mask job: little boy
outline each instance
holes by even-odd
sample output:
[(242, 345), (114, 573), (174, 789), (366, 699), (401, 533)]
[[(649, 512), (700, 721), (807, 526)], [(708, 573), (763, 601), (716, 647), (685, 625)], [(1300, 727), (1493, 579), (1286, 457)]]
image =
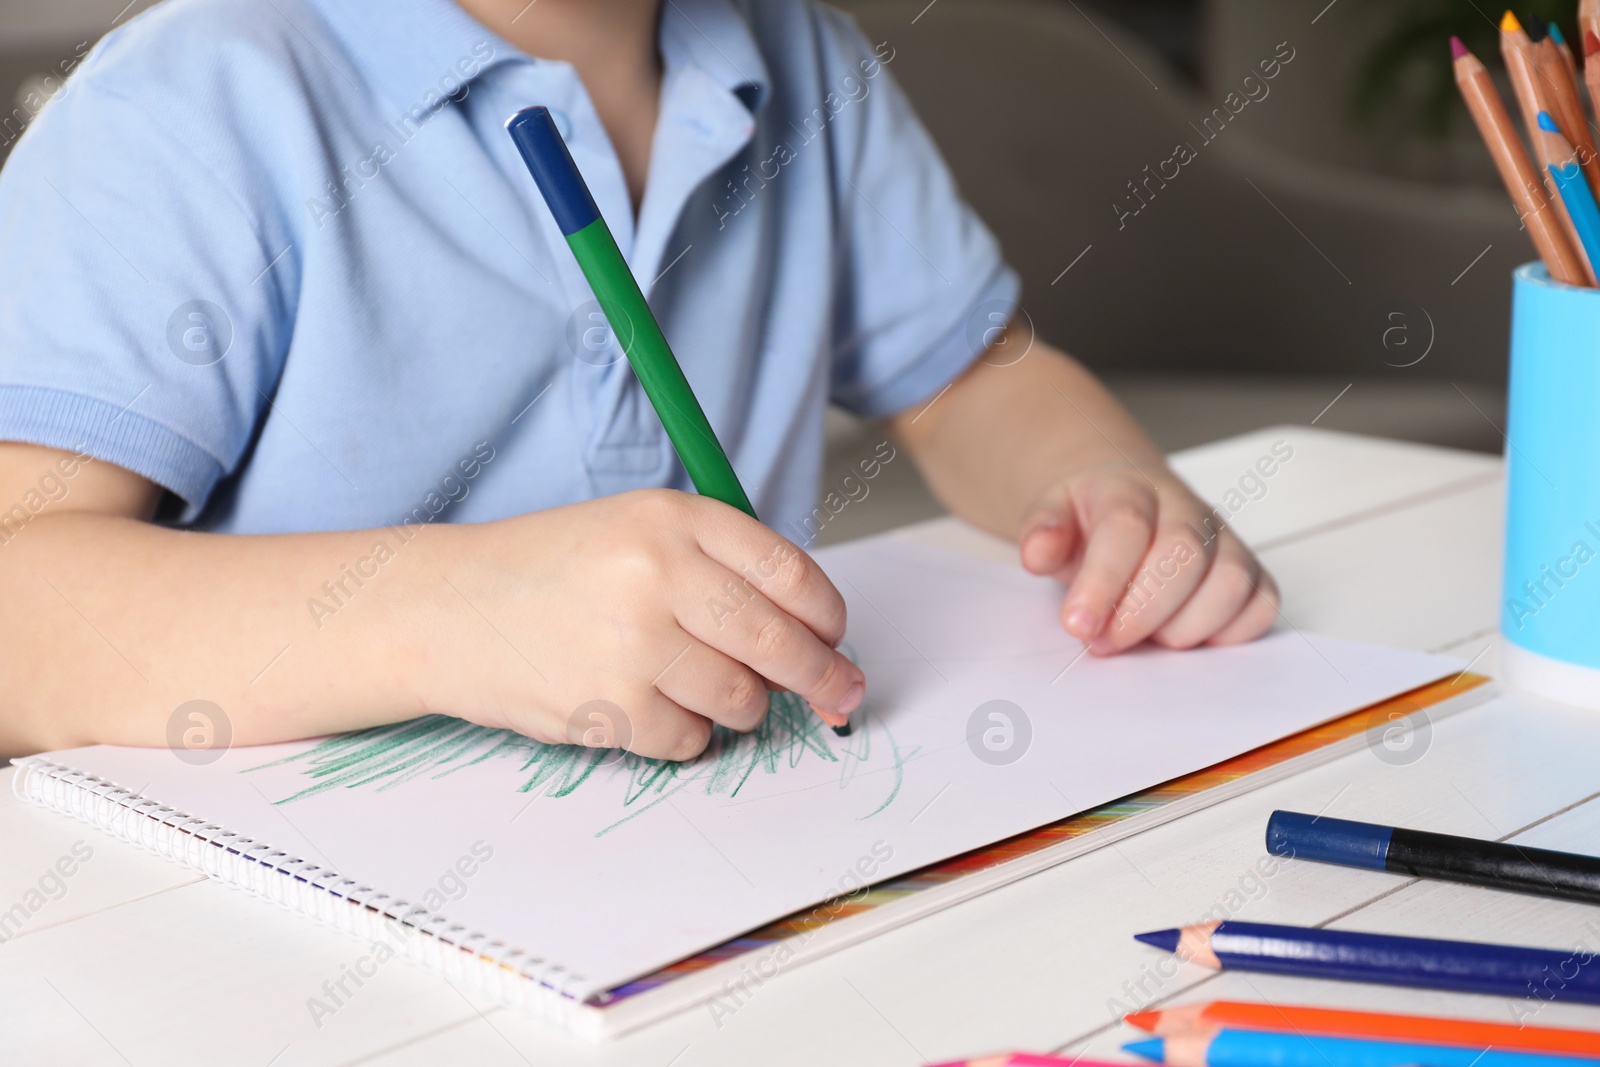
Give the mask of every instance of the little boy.
[[(162, 745), (179, 706), (203, 698), (223, 709), (233, 743), (260, 744), (440, 713), (566, 743), (573, 710), (601, 698), (626, 711), (634, 752), (681, 760), (704, 749), (714, 724), (749, 731), (764, 717), (769, 686), (788, 688), (834, 719), (860, 705), (868, 679), (835, 648), (845, 628), (844, 601), (815, 563), (773, 530), (798, 528), (817, 494), (826, 404), (882, 420), (954, 513), (1019, 543), (1022, 566), (1066, 581), (1061, 622), (1100, 655), (1150, 639), (1171, 647), (1250, 640), (1272, 624), (1278, 595), (1254, 559), (1167, 467), (1160, 453), (1094, 377), (1062, 353), (1006, 332), (1020, 288), (892, 80), (893, 42), (868, 42), (841, 14), (806, 0), (171, 0), (107, 36), (21, 140), (0, 177), (0, 560), (0, 754), (97, 742)], [(766, 525), (686, 490), (689, 483), (501, 124), (530, 103), (548, 105)], [(770, 575), (739, 612), (712, 616), (704, 606), (742, 573)]]

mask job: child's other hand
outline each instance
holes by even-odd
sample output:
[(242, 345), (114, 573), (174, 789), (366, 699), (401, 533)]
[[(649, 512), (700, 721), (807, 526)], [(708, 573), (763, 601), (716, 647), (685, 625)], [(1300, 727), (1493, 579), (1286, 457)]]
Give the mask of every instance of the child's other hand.
[(768, 710), (768, 684), (790, 690), (824, 712), (848, 714), (862, 701), (865, 681), (861, 670), (834, 649), (845, 632), (845, 602), (820, 567), (795, 545), (737, 510), (703, 496), (646, 489), (486, 524), (423, 530), (435, 540), (428, 609), (438, 613), (428, 631), (450, 656), (429, 653), (419, 690), (426, 706), (483, 724), (511, 729), (548, 743), (578, 743), (595, 722), (577, 710), (592, 701), (608, 701), (628, 718), (608, 740), (648, 757), (690, 759), (706, 748), (714, 723), (745, 732), (758, 726)]
[(1247, 548), (1227, 529), (1219, 534), (1211, 510), (1169, 471), (1145, 473), (1128, 465), (1090, 467), (1054, 484), (1040, 499), (1022, 528), (1020, 547), (1023, 566), (1032, 573), (1055, 576), (1068, 583), (1061, 614), (1064, 627), (1098, 655), (1116, 654), (1148, 639), (1172, 648), (1243, 643), (1266, 633), (1276, 617), (1280, 596), (1271, 578)]

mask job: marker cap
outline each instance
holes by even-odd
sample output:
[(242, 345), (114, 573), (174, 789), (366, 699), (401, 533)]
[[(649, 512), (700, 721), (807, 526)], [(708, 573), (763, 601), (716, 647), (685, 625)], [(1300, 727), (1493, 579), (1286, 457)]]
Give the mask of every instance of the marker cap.
[(564, 235), (570, 237), (601, 217), (599, 210), (547, 108), (535, 105), (520, 111), (506, 122), (506, 127)]
[(1371, 824), (1279, 810), (1273, 813), (1269, 820), (1266, 836), (1267, 849), (1273, 855), (1381, 870), (1385, 869), (1392, 828)]

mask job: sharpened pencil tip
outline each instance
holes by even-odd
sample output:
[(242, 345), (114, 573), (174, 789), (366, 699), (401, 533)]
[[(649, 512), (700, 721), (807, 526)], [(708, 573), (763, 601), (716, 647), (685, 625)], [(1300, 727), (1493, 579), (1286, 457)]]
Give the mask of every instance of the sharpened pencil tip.
[(850, 721), (848, 714), (825, 710), (810, 703), (811, 710), (827, 725), (837, 732), (842, 727), (847, 727)]
[(1131, 1042), (1122, 1046), (1124, 1051), (1155, 1062), (1162, 1062), (1164, 1058), (1164, 1039), (1158, 1037)]
[(1160, 1019), (1160, 1011), (1139, 1011), (1125, 1015), (1123, 1021), (1130, 1026), (1149, 1032), (1153, 1032)]
[(1594, 31), (1590, 30), (1585, 32), (1584, 45), (1584, 54), (1586, 59), (1600, 52), (1600, 35), (1597, 35)]
[(831, 726), (832, 731), (839, 737), (849, 737), (852, 733), (852, 725), (847, 721), (840, 725)]
[(1522, 29), (1522, 25), (1512, 11), (1507, 8), (1500, 22), (1499, 27), (1502, 32), (1515, 33)]
[(1181, 930), (1177, 928), (1168, 929), (1137, 934), (1133, 935), (1137, 941), (1171, 952), (1176, 951), (1179, 945), (1181, 936)]
[(1459, 37), (1454, 35), (1450, 37), (1450, 44), (1452, 59), (1459, 59), (1471, 54), (1469, 50), (1460, 39)]
[(1553, 42), (1559, 46), (1563, 46), (1567, 43), (1556, 21), (1552, 21), (1547, 24), (1547, 31), (1550, 38)]
[(1548, 132), (1557, 133), (1561, 132), (1559, 127), (1547, 111), (1542, 110), (1538, 113), (1537, 120), (1537, 124), (1540, 129)]
[(1547, 25), (1539, 16), (1530, 14), (1525, 20), (1524, 25), (1531, 42), (1538, 43), (1547, 36)]

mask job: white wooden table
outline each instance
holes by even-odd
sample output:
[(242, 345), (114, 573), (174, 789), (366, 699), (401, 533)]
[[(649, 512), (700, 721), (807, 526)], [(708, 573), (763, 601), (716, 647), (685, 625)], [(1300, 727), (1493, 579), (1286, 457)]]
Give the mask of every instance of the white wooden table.
[[(1202, 996), (1389, 1007), (1515, 1020), (1511, 1001), (1184, 969), (1163, 978), (1162, 954), (1133, 942), (1131, 933), (1192, 921), (1223, 899), (1242, 900), (1242, 918), (1600, 949), (1600, 911), (1573, 905), (1313, 864), (1281, 864), (1268, 879), (1255, 878), (1267, 812), (1278, 806), (1588, 851), (1600, 847), (1600, 716), (1507, 695), (1439, 720), (1411, 763), (1386, 762), (1367, 749), (1148, 832), (771, 980), (731, 1018), (696, 1010), (604, 1046), (583, 1045), (465, 996), (444, 981), (398, 960), (383, 965), (335, 1015), (315, 1024), (306, 1002), (369, 950), (355, 941), (5, 795), (0, 802), (0, 912), (22, 899), (73, 846), (93, 853), (0, 949), (0, 1064), (172, 1064), (588, 1064), (710, 1065), (829, 1064), (908, 1065), (1017, 1047), (1123, 1059), (1116, 1046), (1135, 1035), (1116, 1021), (1117, 1009)], [(1218, 501), (1277, 440), (1288, 441), (1295, 453), (1232, 520), (1279, 577), (1289, 626), (1458, 655), (1493, 674), (1503, 483), (1498, 459), (1285, 426), (1189, 451), (1176, 462), (1205, 495)], [(1600, 1027), (1600, 1009), (1551, 1005), (1535, 1021)]]

